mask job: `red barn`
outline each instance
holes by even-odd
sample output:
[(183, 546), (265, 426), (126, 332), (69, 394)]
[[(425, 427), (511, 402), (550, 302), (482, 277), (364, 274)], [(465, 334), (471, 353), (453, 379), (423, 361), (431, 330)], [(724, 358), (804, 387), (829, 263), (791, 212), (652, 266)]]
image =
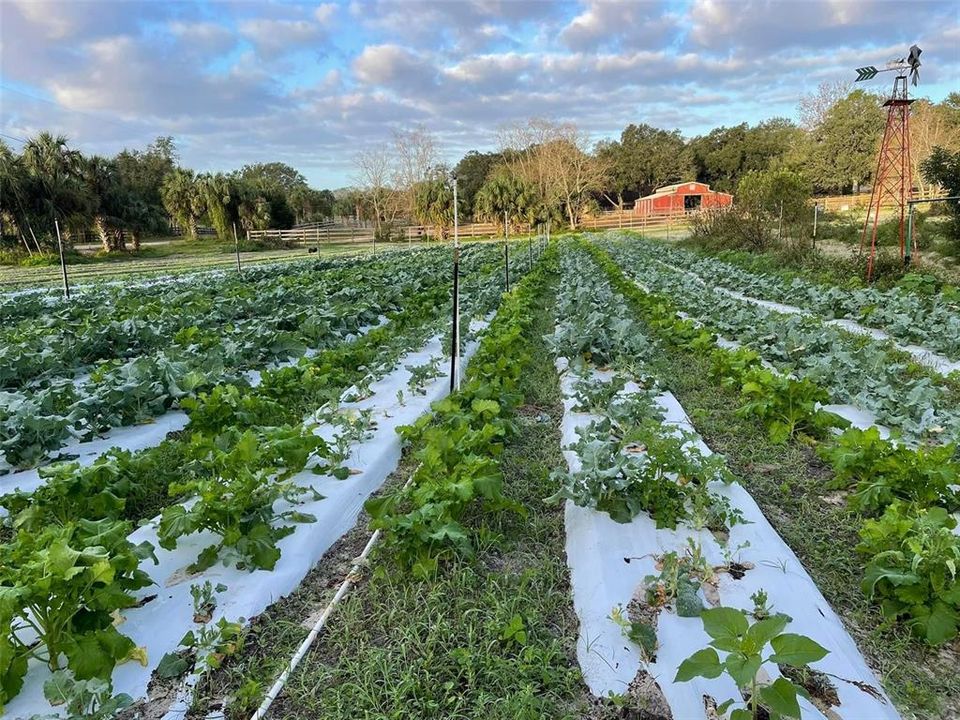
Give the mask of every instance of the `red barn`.
[(731, 194), (713, 191), (706, 184), (697, 182), (687, 182), (660, 187), (653, 194), (637, 199), (634, 208), (635, 213), (642, 216), (671, 213), (689, 212), (702, 208), (724, 207), (732, 204), (733, 198)]

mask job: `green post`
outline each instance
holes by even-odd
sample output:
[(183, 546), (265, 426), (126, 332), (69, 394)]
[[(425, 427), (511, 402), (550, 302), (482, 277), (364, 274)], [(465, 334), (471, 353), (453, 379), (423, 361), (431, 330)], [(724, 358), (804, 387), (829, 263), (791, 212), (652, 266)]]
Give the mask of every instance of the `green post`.
[(913, 243), (913, 237), (914, 215), (915, 204), (909, 203), (907, 238), (906, 245), (904, 251), (904, 262), (905, 266), (909, 266), (911, 262), (911, 254)]

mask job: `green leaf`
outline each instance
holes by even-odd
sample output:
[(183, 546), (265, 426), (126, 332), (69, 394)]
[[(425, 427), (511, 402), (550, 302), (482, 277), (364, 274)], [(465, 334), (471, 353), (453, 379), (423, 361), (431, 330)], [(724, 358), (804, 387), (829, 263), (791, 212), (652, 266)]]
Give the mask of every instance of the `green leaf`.
[(704, 610), (701, 614), (704, 629), (710, 637), (716, 640), (736, 640), (748, 630), (749, 624), (743, 612), (730, 607), (718, 607)]
[(77, 678), (82, 679), (109, 677), (117, 662), (125, 658), (135, 646), (132, 640), (118, 632), (115, 627), (109, 626), (98, 631), (70, 636), (68, 642), (63, 651), (67, 658), (69, 667)]
[(810, 663), (820, 660), (828, 654), (827, 650), (811, 639), (801, 635), (789, 633), (784, 633), (772, 639), (771, 644), (775, 653), (768, 660), (772, 662), (780, 663), (796, 667), (801, 667)]
[(771, 684), (763, 686), (758, 690), (762, 702), (768, 709), (785, 717), (798, 719), (801, 717), (800, 708), (797, 698), (797, 687), (781, 676)]
[(759, 653), (747, 655), (740, 653), (731, 652), (726, 658), (724, 662), (724, 667), (739, 687), (745, 687), (751, 684), (762, 663), (762, 659)]
[(752, 624), (747, 632), (745, 639), (750, 645), (750, 650), (754, 652), (760, 652), (768, 642), (781, 633), (789, 621), (788, 616), (781, 614), (776, 614)]
[(179, 653), (171, 652), (164, 655), (161, 659), (156, 671), (158, 677), (166, 679), (178, 678), (188, 671), (191, 664), (189, 660)]
[(685, 682), (697, 677), (712, 679), (719, 677), (724, 672), (717, 653), (713, 648), (706, 648), (696, 652), (681, 663), (673, 682)]
[(340, 480), (346, 480), (350, 475), (350, 471), (348, 467), (344, 466), (340, 466), (332, 470), (330, 473), (335, 479)]

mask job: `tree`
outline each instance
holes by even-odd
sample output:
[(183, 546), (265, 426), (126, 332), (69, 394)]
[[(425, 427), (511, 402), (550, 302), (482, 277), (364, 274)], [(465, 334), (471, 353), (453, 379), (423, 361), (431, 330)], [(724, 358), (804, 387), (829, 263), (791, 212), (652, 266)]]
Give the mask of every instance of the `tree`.
[(608, 199), (622, 209), (625, 198), (633, 199), (651, 193), (660, 186), (682, 181), (693, 177), (693, 166), (689, 152), (679, 130), (667, 131), (644, 124), (638, 125), (630, 124), (623, 131), (619, 142), (603, 144), (597, 148), (597, 156), (609, 167), (607, 190)]
[(414, 213), (419, 222), (424, 225), (431, 226), (434, 230), (433, 235), (443, 240), (447, 239), (453, 224), (454, 216), (453, 192), (451, 184), (447, 181), (446, 174), (440, 171), (435, 171), (431, 176), (417, 183), (413, 188), (414, 206)]
[[(951, 152), (941, 147), (935, 147), (921, 165), (921, 171), (924, 178), (927, 182), (939, 185), (944, 188), (949, 196), (960, 196), (960, 151)], [(960, 241), (960, 200), (947, 200), (946, 202), (953, 216), (951, 233), (954, 239)]]
[(83, 159), (81, 153), (68, 147), (66, 137), (61, 135), (54, 136), (47, 132), (43, 132), (26, 142), (20, 159), (30, 186), (29, 192), (30, 210), (47, 227), (47, 233), (52, 237), (54, 221), (59, 220), (68, 242), (72, 232), (84, 230), (92, 217), (93, 201), (82, 179)]
[[(960, 113), (950, 104), (950, 96), (942, 102), (934, 104), (923, 98), (911, 105), (910, 131), (912, 175), (915, 185), (921, 190), (933, 189), (925, 179), (922, 169), (922, 164), (932, 153), (935, 147), (939, 147), (949, 152), (960, 151)], [(954, 93), (956, 100), (960, 101), (960, 94)]]
[[(774, 226), (780, 228), (783, 239), (799, 240), (805, 236), (805, 221), (812, 188), (811, 184), (802, 174), (786, 170), (749, 171), (740, 181), (736, 193), (736, 207), (748, 216), (745, 226), (754, 228), (758, 234), (769, 236)], [(764, 247), (767, 243), (767, 237), (761, 237), (754, 240), (755, 247)]]
[[(533, 187), (521, 178), (512, 174), (504, 168), (494, 172), (475, 195), (474, 215), (481, 219), (503, 224), (506, 215), (506, 223), (533, 222), (537, 212), (537, 203)], [(504, 234), (508, 230), (505, 225)]]
[(160, 136), (143, 151), (125, 149), (114, 158), (117, 174), (127, 196), (130, 210), (124, 213), (125, 225), (130, 228), (136, 246), (141, 231), (165, 232), (167, 228), (167, 216), (161, 195), (161, 189), (165, 177), (176, 168), (178, 157), (174, 140), (169, 136)]
[(843, 80), (821, 82), (814, 93), (801, 95), (798, 105), (798, 112), (801, 123), (801, 127), (808, 131), (812, 131), (821, 125), (825, 119), (828, 112), (835, 104), (849, 95), (851, 88), (851, 82)]
[[(391, 197), (390, 183), (391, 173), (391, 161), (389, 148), (384, 145), (378, 145), (359, 152), (354, 159), (354, 163), (357, 169), (357, 176), (356, 180), (366, 193), (368, 201), (372, 208), (375, 226), (377, 231), (381, 230), (383, 221), (387, 219), (388, 209), (388, 202)], [(391, 217), (397, 209), (395, 204), (390, 206), (390, 213)]]
[(161, 187), (161, 195), (165, 209), (190, 239), (197, 239), (197, 223), (205, 210), (204, 195), (193, 171), (177, 168), (166, 176)]
[(284, 162), (270, 162), (244, 165), (238, 173), (240, 178), (260, 188), (279, 188), (286, 194), (299, 186), (307, 186), (306, 178), (294, 168)]
[(875, 171), (878, 148), (884, 125), (884, 115), (877, 97), (860, 90), (856, 90), (837, 102), (826, 113), (822, 122), (811, 134), (811, 152), (808, 162), (808, 175), (819, 190), (845, 192), (870, 182)]
[(795, 124), (783, 118), (774, 118), (752, 127), (745, 123), (737, 126), (716, 128), (707, 135), (695, 138), (688, 144), (698, 181), (711, 185), (714, 189), (728, 192), (735, 189), (741, 177), (749, 172), (764, 170), (782, 165), (792, 147), (801, 141), (803, 133)]
[(122, 229), (123, 221), (121, 217), (126, 199), (115, 163), (103, 157), (93, 156), (83, 162), (83, 177), (89, 194), (92, 199), (93, 223), (105, 252), (124, 249)]
[(458, 163), (455, 168), (458, 180), (458, 192), (463, 199), (464, 206), (470, 209), (475, 208), (477, 195), (488, 180), (494, 168), (502, 164), (506, 158), (502, 152), (479, 152), (471, 149)]
[(232, 240), (233, 224), (240, 221), (240, 207), (243, 200), (242, 182), (221, 173), (200, 175), (197, 179), (198, 189), (202, 196), (203, 202), (207, 215), (221, 240)]

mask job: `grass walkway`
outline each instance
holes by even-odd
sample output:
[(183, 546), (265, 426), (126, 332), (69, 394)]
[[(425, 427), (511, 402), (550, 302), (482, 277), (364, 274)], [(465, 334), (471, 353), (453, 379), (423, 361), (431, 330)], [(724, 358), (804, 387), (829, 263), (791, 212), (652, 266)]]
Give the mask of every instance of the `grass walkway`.
[[(506, 443), (501, 461), (506, 495), (527, 509), (524, 515), (507, 512), (468, 518), (483, 538), (475, 558), (442, 565), (438, 577), (429, 582), (415, 581), (391, 568), (388, 558), (373, 556), (371, 575), (336, 610), (329, 624), (270, 712), (273, 718), (364, 718), (520, 720), (607, 717), (583, 685), (575, 656), (577, 620), (573, 611), (565, 555), (562, 505), (546, 505), (542, 500), (553, 492), (548, 473), (563, 462), (558, 428), (562, 410), (558, 381), (542, 335), (552, 331), (556, 277), (539, 299), (534, 335), (538, 341), (522, 389), (526, 400), (517, 417), (518, 433)], [(202, 717), (226, 695), (238, 698), (228, 710), (227, 718), (247, 717), (307, 632), (301, 620), (316, 617), (367, 538), (363, 517), (356, 531), (343, 539), (292, 597), (276, 605), (254, 623), (241, 654), (227, 662), (204, 687), (206, 699), (198, 703), (195, 717)], [(410, 451), (387, 484), (403, 483), (413, 470)]]

